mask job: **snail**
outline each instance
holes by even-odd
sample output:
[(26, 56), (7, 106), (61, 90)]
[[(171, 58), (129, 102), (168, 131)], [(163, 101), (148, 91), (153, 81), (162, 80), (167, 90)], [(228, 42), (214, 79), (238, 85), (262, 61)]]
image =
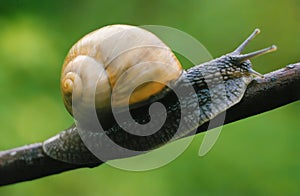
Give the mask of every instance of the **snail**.
[[(166, 143), (189, 133), (194, 129), (218, 115), (237, 103), (241, 100), (248, 85), (256, 76), (263, 77), (263, 75), (253, 70), (249, 59), (276, 50), (276, 45), (267, 48), (246, 54), (240, 54), (247, 45), (261, 30), (256, 29), (239, 47), (232, 52), (210, 61), (193, 67), (187, 70), (183, 69), (180, 63), (169, 47), (155, 35), (143, 28), (127, 25), (111, 25), (99, 29), (83, 37), (71, 48), (63, 64), (61, 79), (61, 89), (64, 103), (68, 112), (80, 121), (84, 131), (80, 132), (79, 126), (74, 126), (43, 142), (43, 149), (46, 154), (54, 159), (74, 164), (87, 164), (119, 158), (131, 156), (156, 148)], [(155, 133), (143, 135), (130, 133), (123, 129), (123, 124), (132, 129), (141, 124), (147, 124), (153, 119), (159, 119), (161, 115), (160, 111), (155, 111), (150, 114), (151, 105), (158, 102), (164, 105), (166, 115), (163, 123)], [(100, 133), (90, 120), (88, 112), (93, 105), (98, 119), (104, 131)], [(124, 120), (120, 122), (116, 121), (113, 111), (122, 114), (128, 106), (133, 121)], [(108, 141), (109, 139), (122, 148), (131, 150), (135, 153), (128, 154), (120, 149), (114, 150)], [(96, 156), (90, 152), (92, 147), (108, 152), (102, 157)], [(185, 96), (181, 99), (177, 96), (174, 89), (184, 92)], [(225, 95), (219, 98), (218, 94), (224, 88)], [(137, 130), (141, 132), (148, 130), (142, 126)], [(218, 93), (213, 104), (213, 92)], [(183, 130), (178, 135), (176, 131), (179, 127)], [(182, 110), (186, 110), (185, 116), (181, 116)], [(193, 91), (184, 91), (190, 86)], [(94, 141), (87, 145), (86, 140)], [(95, 66), (100, 72), (94, 71)], [(191, 101), (196, 99), (196, 103)], [(184, 121), (183, 126), (180, 121)]]

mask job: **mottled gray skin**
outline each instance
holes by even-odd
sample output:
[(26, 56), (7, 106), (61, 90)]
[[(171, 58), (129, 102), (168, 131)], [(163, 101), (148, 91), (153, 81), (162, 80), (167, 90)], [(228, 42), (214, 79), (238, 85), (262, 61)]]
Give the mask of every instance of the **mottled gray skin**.
[[(235, 53), (231, 53), (206, 63), (188, 69), (176, 83), (176, 88), (183, 90), (191, 83), (196, 93), (190, 93), (181, 99), (181, 105), (175, 94), (171, 91), (157, 101), (161, 102), (165, 106), (167, 113), (167, 118), (160, 130), (153, 134), (148, 136), (140, 136), (131, 134), (123, 130), (117, 123), (112, 123), (113, 125), (105, 129), (105, 134), (109, 137), (104, 137), (104, 133), (93, 130), (86, 131), (88, 128), (79, 135), (78, 130), (75, 126), (67, 131), (64, 131), (44, 142), (44, 150), (49, 156), (59, 160), (76, 164), (91, 163), (100, 162), (88, 149), (105, 151), (105, 155), (98, 157), (103, 161), (119, 158), (133, 156), (153, 149), (190, 133), (202, 124), (239, 102), (243, 96), (248, 84), (252, 81), (253, 77), (249, 72), (252, 66), (249, 60), (241, 60), (239, 55)], [(138, 123), (144, 124), (151, 120), (147, 112), (150, 104), (137, 108), (131, 110), (132, 117)], [(130, 153), (121, 149), (115, 149), (109, 144), (108, 140), (112, 140), (117, 144), (125, 149), (134, 150)], [(192, 96), (197, 96), (198, 103), (191, 103), (190, 101)], [(180, 120), (183, 122), (179, 132), (177, 132)], [(184, 116), (181, 117), (181, 108), (184, 108)], [(199, 117), (198, 123), (193, 121)], [(82, 140), (90, 142), (84, 144)], [(153, 115), (160, 115), (158, 112)], [(134, 128), (135, 124), (130, 125)], [(169, 91), (168, 89), (164, 93)]]

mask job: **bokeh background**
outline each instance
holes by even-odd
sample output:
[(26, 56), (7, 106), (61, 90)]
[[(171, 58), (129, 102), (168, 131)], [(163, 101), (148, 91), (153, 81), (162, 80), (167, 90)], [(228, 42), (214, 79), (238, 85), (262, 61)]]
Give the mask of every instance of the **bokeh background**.
[[(109, 24), (122, 23), (137, 25), (145, 25), (149, 24), (170, 26), (188, 33), (204, 44), (215, 58), (232, 50), (258, 26), (263, 32), (247, 47), (248, 52), (274, 44), (278, 45), (278, 51), (253, 60), (254, 68), (261, 73), (269, 72), (300, 60), (300, 11), (300, 0), (276, 0), (270, 1), (248, 0), (219, 0), (203, 1), (189, 0), (183, 1), (167, 0), (161, 1), (129, 0), (125, 1), (61, 0), (44, 1), (36, 0), (11, 0), (0, 2), (0, 121), (1, 125), (0, 140), (0, 149), (4, 150), (22, 145), (42, 141), (72, 124), (72, 119), (64, 108), (60, 95), (59, 84), (60, 70), (65, 56), (71, 46), (81, 37), (91, 31)], [(300, 104), (296, 102), (278, 109), (224, 126), (221, 135), (213, 149), (204, 158), (197, 155), (204, 134), (198, 135), (187, 150), (178, 158), (166, 166), (155, 170), (144, 172), (132, 172), (124, 171), (105, 165), (92, 169), (81, 169), (28, 182), (21, 183), (0, 188), (0, 196), (15, 195), (84, 195), (88, 196), (105, 195), (261, 195), (300, 195), (300, 130)]]

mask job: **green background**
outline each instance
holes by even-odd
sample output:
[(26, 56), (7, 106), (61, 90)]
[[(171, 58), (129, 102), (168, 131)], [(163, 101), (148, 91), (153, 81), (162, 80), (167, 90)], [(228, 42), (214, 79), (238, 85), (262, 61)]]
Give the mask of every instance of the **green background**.
[[(1, 125), (0, 140), (0, 149), (4, 150), (22, 145), (41, 141), (57, 133), (71, 124), (73, 120), (64, 108), (60, 95), (59, 82), (61, 66), (68, 50), (79, 38), (91, 31), (109, 24), (122, 23), (138, 25), (163, 25), (173, 27), (188, 33), (200, 41), (216, 57), (231, 51), (258, 26), (263, 32), (247, 48), (248, 52), (274, 44), (278, 45), (278, 51), (253, 60), (254, 68), (261, 73), (266, 73), (285, 66), (285, 65), (299, 61), (300, 41), (299, 33), (300, 29), (300, 0), (276, 0), (270, 1), (248, 0), (173, 1), (169, 0), (159, 1), (132, 0), (124, 1), (61, 0), (43, 1), (15, 0), (1, 1), (0, 6), (0, 121)], [(105, 165), (92, 169), (81, 169), (28, 182), (21, 183), (0, 188), (0, 195), (42, 195), (46, 196), (59, 195), (157, 195), (300, 195), (300, 158), (299, 103), (294, 103), (275, 110), (224, 126), (222, 133), (213, 149), (204, 158), (197, 155), (203, 134), (196, 137), (189, 148), (176, 160), (161, 168), (144, 172), (131, 172), (121, 170)]]

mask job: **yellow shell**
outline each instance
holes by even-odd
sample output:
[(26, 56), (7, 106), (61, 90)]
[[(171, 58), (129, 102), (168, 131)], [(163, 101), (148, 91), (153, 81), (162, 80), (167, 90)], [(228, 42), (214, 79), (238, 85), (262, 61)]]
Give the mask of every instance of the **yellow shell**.
[[(105, 110), (108, 106), (117, 107), (121, 107), (147, 100), (149, 97), (158, 93), (170, 82), (178, 79), (182, 72), (182, 68), (179, 62), (168, 46), (167, 46), (156, 36), (150, 32), (138, 27), (127, 25), (110, 25), (102, 28), (88, 34), (78, 41), (70, 50), (66, 58), (62, 69), (61, 82), (61, 88), (65, 105), (68, 111), (72, 114), (72, 98), (74, 101), (74, 96), (79, 99), (83, 103), (91, 101), (89, 97), (89, 93), (80, 93), (82, 88), (86, 92), (90, 90), (95, 91), (95, 89), (88, 89), (92, 84), (96, 82), (95, 103), (97, 110)], [(141, 83), (131, 94), (129, 101), (126, 98), (128, 92), (131, 92), (132, 86)], [(95, 66), (103, 70), (100, 74), (94, 71)], [(75, 95), (74, 88), (79, 89)], [(114, 95), (112, 100), (112, 91)], [(146, 80), (149, 82), (142, 83)]]

